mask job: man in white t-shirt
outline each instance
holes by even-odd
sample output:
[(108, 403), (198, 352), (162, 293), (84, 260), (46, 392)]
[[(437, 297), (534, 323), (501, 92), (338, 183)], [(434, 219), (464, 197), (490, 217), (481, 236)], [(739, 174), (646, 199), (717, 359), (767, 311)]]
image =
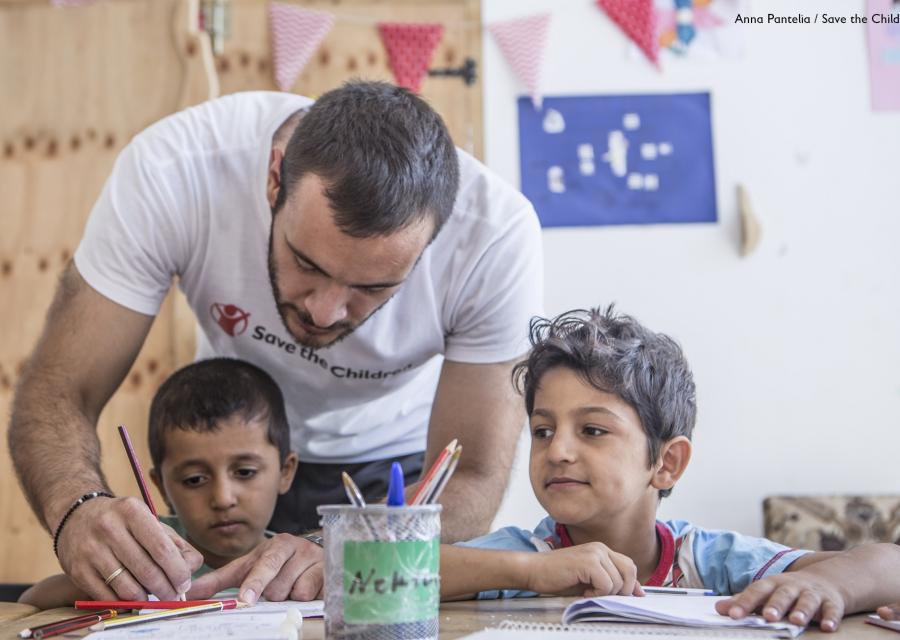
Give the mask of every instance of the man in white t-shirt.
[[(510, 384), (511, 364), (526, 351), (528, 319), (541, 312), (542, 264), (539, 224), (530, 203), (471, 157), (455, 149), (440, 117), (417, 96), (384, 83), (354, 82), (322, 96), (315, 104), (297, 95), (261, 92), (230, 95), (170, 116), (139, 134), (121, 153), (89, 219), (84, 238), (63, 277), (40, 340), (18, 389), (9, 436), (15, 467), (37, 515), (53, 535), (63, 569), (93, 597), (135, 599), (149, 592), (166, 599), (187, 591), (199, 554), (173, 532), (162, 529), (139, 500), (111, 497), (100, 470), (96, 418), (128, 371), (175, 276), (198, 320), (198, 358), (217, 355), (241, 358), (263, 367), (281, 385), (301, 466), (292, 491), (279, 503), (272, 526), (296, 534), (316, 527), (315, 505), (343, 501), (339, 471), (350, 470), (370, 500), (382, 498), (390, 461), (400, 460), (413, 491), (420, 472), (452, 438), (465, 446), (459, 469), (444, 494), (443, 536), (450, 542), (486, 531), (502, 496), (524, 414)], [(253, 553), (195, 581), (189, 595), (201, 597), (224, 587), (240, 586), (243, 599), (315, 598), (322, 584), (321, 552), (313, 537), (278, 535)]]

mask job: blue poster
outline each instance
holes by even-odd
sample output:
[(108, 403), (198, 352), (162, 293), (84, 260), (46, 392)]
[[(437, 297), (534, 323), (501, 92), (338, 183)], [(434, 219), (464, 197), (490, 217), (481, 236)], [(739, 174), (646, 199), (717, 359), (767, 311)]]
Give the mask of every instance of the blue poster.
[(533, 202), (543, 227), (701, 222), (715, 222), (717, 217), (709, 93), (680, 94), (564, 97), (545, 97), (541, 110), (536, 110), (529, 97), (518, 100), (522, 192)]

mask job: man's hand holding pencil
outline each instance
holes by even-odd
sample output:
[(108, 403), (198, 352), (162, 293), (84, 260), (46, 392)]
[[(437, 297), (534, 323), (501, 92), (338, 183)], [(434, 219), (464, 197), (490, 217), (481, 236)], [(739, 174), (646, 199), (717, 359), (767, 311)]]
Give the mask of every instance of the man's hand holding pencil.
[[(104, 497), (88, 501), (72, 513), (59, 537), (59, 559), (65, 573), (92, 598), (105, 600), (118, 599), (141, 600), (151, 593), (164, 600), (172, 600), (189, 588), (192, 573), (202, 565), (203, 559), (200, 553), (168, 527), (160, 523), (141, 500), (133, 497), (111, 498)], [(109, 579), (121, 567), (121, 572)]]

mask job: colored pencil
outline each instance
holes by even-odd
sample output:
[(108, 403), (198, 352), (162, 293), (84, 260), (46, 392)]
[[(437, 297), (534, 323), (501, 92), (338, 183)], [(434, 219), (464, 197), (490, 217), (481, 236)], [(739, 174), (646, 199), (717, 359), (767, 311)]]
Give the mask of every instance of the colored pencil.
[(72, 631), (88, 627), (98, 622), (117, 616), (119, 612), (111, 608), (109, 609), (88, 614), (84, 614), (22, 630), (18, 634), (18, 638), (35, 638), (39, 639), (51, 637)]
[(365, 507), (366, 503), (358, 487), (347, 472), (342, 472), (342, 479), (347, 497), (353, 506), (361, 507)]
[(75, 608), (81, 610), (104, 609), (108, 608), (117, 609), (135, 610), (146, 609), (166, 609), (183, 608), (189, 606), (195, 606), (205, 604), (211, 604), (219, 602), (236, 602), (236, 600), (210, 600), (172, 601), (75, 601)]
[(158, 518), (158, 514), (152, 500), (152, 498), (145, 481), (143, 473), (126, 428), (124, 425), (120, 425), (118, 429), (136, 480), (145, 503), (156, 518)]
[(122, 617), (106, 622), (100, 622), (91, 626), (90, 631), (101, 631), (120, 627), (172, 618), (228, 609), (241, 608), (250, 605), (232, 600), (227, 602), (219, 601), (213, 603), (181, 608), (155, 611), (151, 613)]
[(426, 494), (427, 489), (439, 474), (438, 472), (442, 469), (445, 462), (455, 449), (457, 445), (457, 439), (453, 439), (440, 453), (424, 478), (420, 482), (418, 488), (409, 504), (416, 505), (422, 504)]
[(423, 504), (433, 504), (437, 502), (457, 467), (462, 451), (462, 445), (458, 445), (454, 451), (448, 463), (445, 471), (441, 477), (433, 491), (425, 499)]
[[(124, 446), (136, 480), (145, 503), (153, 515), (158, 519), (159, 517), (154, 504), (138, 459), (133, 447), (130, 437), (125, 426), (120, 424), (118, 430)], [(178, 594), (178, 600), (182, 601), (186, 601), (186, 594)]]

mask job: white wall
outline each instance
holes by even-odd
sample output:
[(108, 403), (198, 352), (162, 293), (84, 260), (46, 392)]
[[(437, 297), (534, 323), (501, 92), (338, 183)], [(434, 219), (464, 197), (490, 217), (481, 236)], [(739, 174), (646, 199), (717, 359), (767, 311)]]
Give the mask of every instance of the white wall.
[[(745, 25), (743, 58), (671, 65), (661, 73), (625, 52), (625, 38), (590, 0), (483, 0), (484, 24), (550, 10), (553, 14), (544, 70), (546, 95), (676, 92), (706, 90), (711, 91), (719, 216), (718, 224), (551, 229), (544, 231), (547, 313), (617, 301), (621, 310), (680, 340), (692, 365), (698, 389), (699, 410), (693, 462), (671, 498), (662, 502), (661, 516), (687, 518), (705, 526), (762, 534), (761, 500), (768, 494), (845, 492), (900, 493), (900, 286), (900, 114), (870, 111), (865, 27), (857, 25)], [(516, 96), (523, 92), (486, 30), (484, 50), (486, 162), (512, 183), (519, 186)], [(522, 441), (510, 490), (495, 524), (533, 525), (543, 515), (531, 493), (527, 475), (527, 442)], [(761, 246), (748, 258), (739, 258), (735, 184), (746, 184), (764, 231)], [(758, 0), (750, 6), (753, 14), (827, 11), (845, 15), (864, 10), (863, 2), (842, 0)]]

